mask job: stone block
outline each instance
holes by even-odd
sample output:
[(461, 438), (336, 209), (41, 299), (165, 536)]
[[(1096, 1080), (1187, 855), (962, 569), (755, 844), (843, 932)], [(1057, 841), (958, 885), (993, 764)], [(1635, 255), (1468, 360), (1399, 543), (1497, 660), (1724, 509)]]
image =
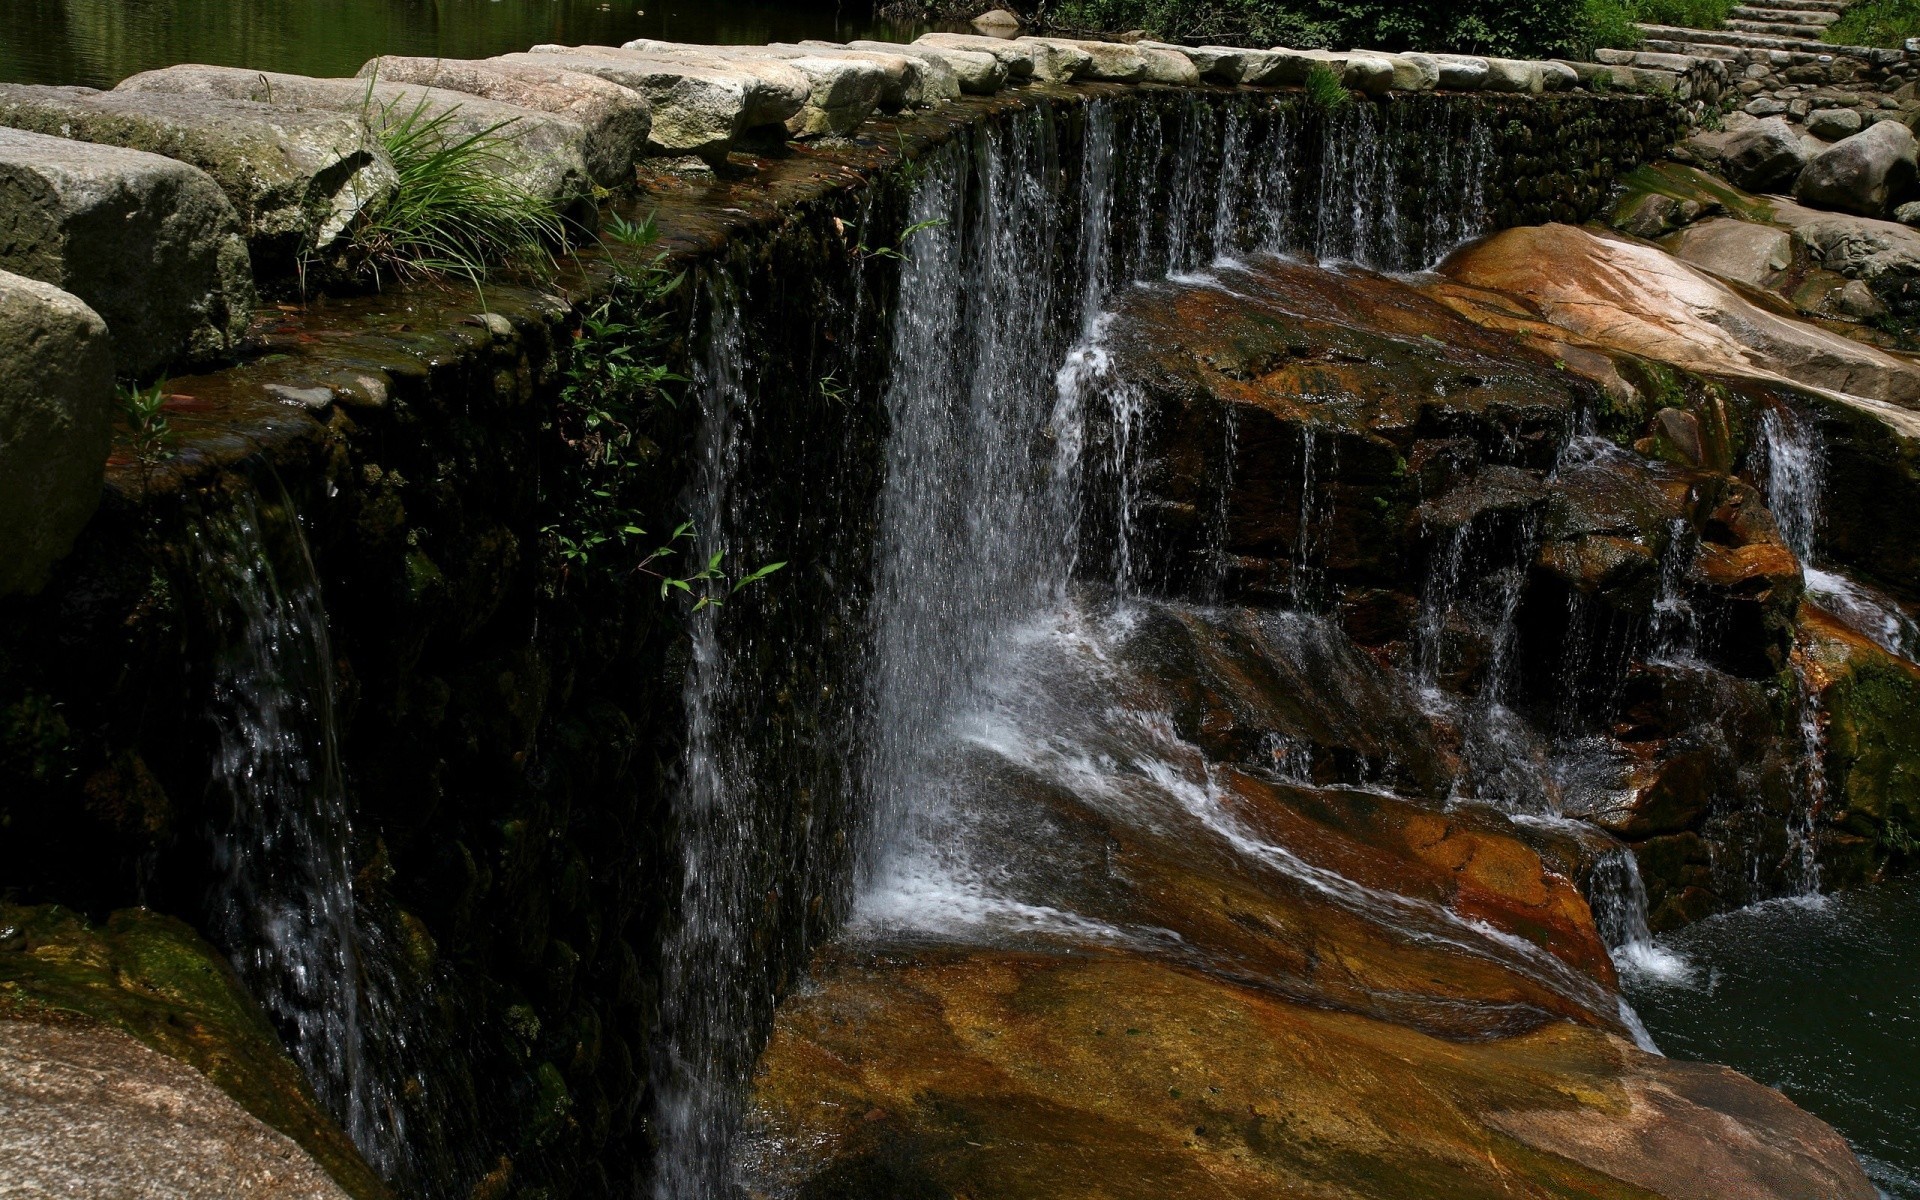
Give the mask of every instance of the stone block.
[(246, 332), (255, 300), (251, 269), (238, 215), (216, 182), (200, 169), (156, 154), (0, 128), (0, 247), (0, 267), (73, 293), (108, 323), (118, 372), (144, 376), (179, 363), (223, 357), (237, 348)]
[(814, 54), (836, 54), (873, 62), (899, 81), (898, 105), (902, 107), (924, 107), (958, 98), (963, 91), (955, 68), (940, 55), (906, 54), (901, 52), (904, 48), (874, 49), (874, 42), (862, 48), (817, 41), (804, 41), (793, 45), (777, 44), (774, 48)]
[(65, 555), (99, 503), (115, 405), (113, 358), (106, 323), (78, 298), (51, 285), (0, 270), (0, 596), (37, 591), (44, 584), (50, 565)]
[(90, 89), (0, 85), (0, 126), (159, 154), (201, 168), (219, 185), (239, 215), (255, 269), (263, 275), (292, 273), (303, 255), (327, 250), (364, 215), (379, 211), (394, 194), (398, 178), (383, 146), (359, 115), (205, 96), (101, 92)]
[(1920, 149), (1911, 131), (1898, 121), (1889, 119), (1838, 142), (1807, 164), (1795, 185), (1794, 194), (1803, 204), (1878, 217), (1912, 197), (1920, 183), (1920, 165), (1916, 156)]
[(944, 48), (917, 44), (909, 45), (864, 40), (847, 43), (850, 49), (902, 54), (943, 65), (954, 74), (961, 92), (969, 94), (992, 94), (1004, 88), (1008, 81), (1007, 67), (995, 56), (984, 52)]
[(219, 66), (181, 65), (135, 75), (119, 84), (115, 91), (211, 96), (363, 114), (376, 127), (387, 128), (416, 115), (424, 121), (445, 116), (444, 132), (454, 140), (485, 134), (497, 138), (501, 173), (527, 192), (563, 207), (591, 193), (593, 185), (612, 186), (625, 182), (625, 176), (594, 176), (583, 151), (588, 132), (579, 122), (553, 114), (444, 89), (360, 79), (324, 79)]
[(784, 133), (785, 123), (805, 107), (810, 89), (805, 77), (779, 64), (763, 64), (763, 70), (737, 64), (703, 63), (624, 51), (614, 47), (537, 45), (528, 52), (503, 55), (488, 61), (547, 66), (595, 76), (629, 88), (648, 98), (652, 112), (648, 146), (651, 154), (723, 156), (730, 145), (752, 131), (773, 127)]
[(784, 73), (797, 74), (807, 86), (805, 104), (784, 123), (789, 134), (795, 137), (849, 134), (867, 120), (880, 106), (893, 80), (875, 63), (822, 55), (769, 53), (766, 47), (726, 46), (694, 46), (649, 39), (638, 39), (622, 44), (622, 50), (698, 65), (733, 67), (778, 78)]
[(423, 57), (384, 56), (370, 60), (358, 72), (359, 78), (418, 85), (471, 95), (559, 116), (579, 123), (586, 132), (580, 148), (588, 171), (596, 179), (631, 179), (636, 160), (645, 155), (652, 120), (649, 101), (636, 91), (598, 77), (548, 66)]
[(1034, 78), (1036, 69), (1035, 57), (1030, 43), (977, 35), (932, 32), (921, 36), (914, 44), (939, 49), (953, 49), (990, 54), (1000, 61), (1007, 70), (1009, 83), (1020, 83)]

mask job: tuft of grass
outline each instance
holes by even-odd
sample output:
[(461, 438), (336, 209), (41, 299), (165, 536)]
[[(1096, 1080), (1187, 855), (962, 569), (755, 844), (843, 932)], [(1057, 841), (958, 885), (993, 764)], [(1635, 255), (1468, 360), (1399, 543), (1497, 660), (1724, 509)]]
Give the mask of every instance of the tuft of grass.
[(1824, 32), (1823, 40), (1835, 44), (1898, 48), (1909, 38), (1920, 37), (1920, 0), (1860, 0), (1842, 14), (1841, 18)]
[(168, 446), (172, 433), (165, 409), (167, 381), (163, 378), (147, 388), (122, 388), (119, 395), (123, 417), (129, 431), (129, 438), (135, 458), (142, 466), (151, 467), (169, 456)]
[(510, 119), (465, 136), (450, 126), (457, 107), (430, 114), (424, 96), (409, 110), (401, 110), (397, 99), (369, 115), (397, 169), (399, 184), (395, 197), (381, 213), (358, 229), (353, 237), (359, 260), (377, 283), (385, 273), (404, 278), (459, 276), (478, 285), (491, 269), (513, 262), (536, 263), (550, 261), (547, 247), (564, 241), (565, 229), (560, 215), (548, 201), (513, 183), (505, 171), (513, 142)]
[(1353, 96), (1332, 69), (1324, 65), (1314, 65), (1309, 71), (1304, 84), (1306, 96), (1311, 105), (1324, 111), (1338, 111), (1352, 102)]

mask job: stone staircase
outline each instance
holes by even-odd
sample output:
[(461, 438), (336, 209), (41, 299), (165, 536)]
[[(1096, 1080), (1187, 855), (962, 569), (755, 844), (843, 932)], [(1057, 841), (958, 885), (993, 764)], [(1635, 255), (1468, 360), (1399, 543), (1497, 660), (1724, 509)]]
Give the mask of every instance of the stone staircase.
[(1844, 7), (1842, 0), (1797, 0), (1797, 2), (1754, 6), (1744, 5), (1731, 10), (1725, 28), (1730, 31), (1785, 37), (1790, 39), (1819, 40), (1827, 27), (1837, 21)]

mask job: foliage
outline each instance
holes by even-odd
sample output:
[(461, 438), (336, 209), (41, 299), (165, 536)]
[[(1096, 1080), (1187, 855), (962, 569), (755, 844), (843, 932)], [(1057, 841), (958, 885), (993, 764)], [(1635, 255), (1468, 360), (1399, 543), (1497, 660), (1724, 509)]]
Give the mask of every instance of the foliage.
[(1585, 12), (1585, 45), (1580, 48), (1601, 47), (1624, 49), (1636, 49), (1644, 41), (1635, 24), (1643, 18), (1640, 5), (1634, 0), (1587, 0)]
[(1043, 23), (1084, 29), (1113, 31), (1138, 28), (1173, 41), (1214, 41), (1250, 45), (1285, 45), (1298, 48), (1354, 47), (1470, 52), (1512, 56), (1568, 54), (1587, 43), (1585, 0), (1441, 0), (1414, 6), (1395, 0), (1051, 0), (1040, 10)]
[(1316, 65), (1310, 69), (1305, 81), (1305, 92), (1309, 102), (1316, 107), (1326, 111), (1337, 111), (1352, 102), (1352, 94), (1328, 66)]
[[(684, 523), (656, 545), (642, 522), (647, 469), (661, 454), (646, 431), (677, 406), (677, 389), (687, 381), (666, 366), (674, 335), (669, 303), (685, 279), (667, 269), (665, 253), (654, 252), (639, 269), (621, 269), (608, 298), (584, 317), (571, 349), (553, 426), (573, 455), (566, 472), (570, 487), (556, 503), (558, 514), (542, 531), (561, 563), (563, 577), (587, 570), (623, 579), (638, 574), (659, 578), (662, 597), (676, 590), (694, 598), (694, 611), (716, 603), (783, 568), (784, 562), (771, 563), (729, 582), (718, 553), (684, 573), (669, 572), (666, 565), (688, 551), (696, 539), (692, 523)], [(636, 223), (617, 216), (607, 222), (607, 237), (631, 250), (653, 249), (660, 235), (652, 218)]]
[(144, 467), (151, 467), (169, 456), (168, 444), (173, 433), (164, 411), (167, 381), (163, 378), (148, 388), (123, 388), (119, 394), (123, 417), (129, 430), (129, 438), (135, 459)]
[(395, 196), (382, 212), (355, 231), (354, 242), (358, 263), (378, 281), (384, 272), (410, 278), (456, 275), (478, 284), (490, 268), (514, 261), (540, 263), (546, 259), (546, 247), (564, 240), (564, 225), (551, 203), (513, 182), (506, 172), (512, 119), (463, 136), (452, 125), (457, 106), (430, 115), (424, 95), (410, 110), (402, 110), (397, 99), (368, 114), (395, 165), (400, 183)]
[(1857, 0), (1823, 35), (1824, 40), (1838, 44), (1898, 48), (1909, 38), (1920, 37), (1920, 0)]

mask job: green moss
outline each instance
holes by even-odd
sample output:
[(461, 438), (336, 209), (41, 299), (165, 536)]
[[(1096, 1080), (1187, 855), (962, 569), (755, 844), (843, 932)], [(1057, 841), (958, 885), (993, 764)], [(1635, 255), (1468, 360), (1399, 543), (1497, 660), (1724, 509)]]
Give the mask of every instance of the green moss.
[(286, 1055), (266, 1018), (243, 990), (220, 955), (183, 922), (142, 909), (118, 910), (99, 928), (59, 906), (0, 907), (0, 1019), (83, 1019), (119, 1029), (154, 1049), (193, 1066), (249, 1112), (304, 1147), (348, 1193), (362, 1200), (384, 1200), (390, 1193), (315, 1099), (298, 1066)]
[(1861, 649), (1852, 654), (1850, 668), (1827, 690), (1824, 701), (1829, 720), (1827, 765), (1831, 798), (1845, 802), (1841, 820), (1851, 832), (1875, 838), (1895, 850), (1920, 826), (1920, 672), (1890, 656)]
[(1698, 169), (1675, 162), (1662, 162), (1641, 165), (1620, 179), (1622, 190), (1613, 210), (1615, 214), (1629, 211), (1638, 200), (1649, 194), (1663, 195), (1678, 200), (1691, 200), (1707, 207), (1720, 205), (1731, 215), (1747, 221), (1771, 223), (1775, 216), (1775, 209), (1765, 201), (1745, 193)]

